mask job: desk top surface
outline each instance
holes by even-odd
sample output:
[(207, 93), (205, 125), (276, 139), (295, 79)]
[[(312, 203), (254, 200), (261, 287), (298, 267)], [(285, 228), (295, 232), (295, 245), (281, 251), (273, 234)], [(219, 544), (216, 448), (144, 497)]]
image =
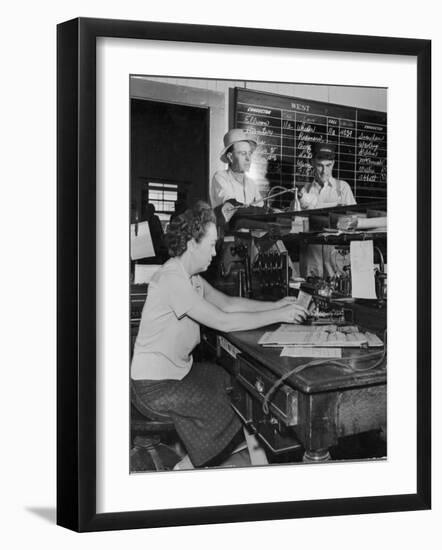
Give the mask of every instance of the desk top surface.
[[(380, 350), (373, 348), (369, 350), (343, 348), (342, 359), (334, 360), (346, 362), (353, 358), (352, 365), (348, 367), (331, 364), (332, 360), (324, 359), (321, 365), (308, 367), (293, 373), (286, 379), (286, 383), (295, 388), (307, 393), (314, 393), (322, 391), (329, 391), (354, 387), (367, 386), (386, 383), (386, 359), (378, 366), (373, 368), (379, 358), (379, 354), (374, 357), (369, 354)], [(279, 377), (285, 375), (291, 371), (313, 360), (309, 358), (302, 358), (280, 357), (282, 348), (268, 348), (258, 345), (258, 340), (269, 327), (259, 329), (235, 332), (222, 335), (241, 351), (257, 362), (262, 364)], [(354, 365), (355, 360), (359, 360), (358, 364)]]

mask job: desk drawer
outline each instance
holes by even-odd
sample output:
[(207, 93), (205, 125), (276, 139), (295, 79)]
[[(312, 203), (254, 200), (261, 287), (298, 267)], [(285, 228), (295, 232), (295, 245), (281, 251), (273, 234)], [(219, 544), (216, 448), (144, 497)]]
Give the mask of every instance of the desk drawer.
[[(276, 376), (264, 367), (255, 365), (241, 354), (237, 356), (237, 381), (255, 397), (262, 407), (265, 396), (277, 380)], [(280, 385), (272, 394), (268, 402), (270, 412), (280, 420), (286, 426), (294, 426), (298, 424), (298, 392), (284, 385)]]

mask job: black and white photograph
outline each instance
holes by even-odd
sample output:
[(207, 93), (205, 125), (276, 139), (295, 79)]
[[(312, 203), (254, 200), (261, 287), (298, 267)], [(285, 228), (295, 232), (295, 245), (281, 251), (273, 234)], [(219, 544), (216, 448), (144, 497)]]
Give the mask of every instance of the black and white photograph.
[(140, 21), (77, 18), (58, 25), (57, 90), (58, 287), (57, 422), (57, 524), (78, 532), (342, 516), (429, 509), (430, 502), (430, 295), (429, 291), (430, 197), (430, 41), (328, 34)]
[(45, 550), (97, 549), (266, 550), (279, 546), (363, 550), (437, 548), (442, 518), (441, 334), (441, 192), (438, 163), (442, 142), (442, 38), (436, 1), (402, 2), (336, 0), (209, 3), (202, 0), (24, 2), (4, 5), (2, 34), (2, 277), (2, 437), (1, 470), (2, 548), (18, 550), (44, 546)]
[(130, 446), (130, 474), (149, 474), (153, 472), (223, 468), (278, 467), (289, 465), (306, 468), (312, 464), (383, 461), (388, 459), (387, 438), (387, 311), (388, 277), (387, 230), (388, 88), (373, 87), (194, 78), (131, 74), (129, 86), (130, 124), (130, 289)]

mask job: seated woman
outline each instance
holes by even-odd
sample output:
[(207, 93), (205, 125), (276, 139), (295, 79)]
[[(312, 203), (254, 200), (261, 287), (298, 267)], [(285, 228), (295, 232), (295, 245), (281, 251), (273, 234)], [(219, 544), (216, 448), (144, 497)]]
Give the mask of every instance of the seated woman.
[(193, 363), (191, 352), (200, 340), (200, 324), (225, 332), (252, 329), (279, 322), (298, 323), (305, 319), (307, 312), (288, 297), (276, 302), (265, 302), (227, 296), (215, 289), (198, 274), (207, 269), (216, 253), (217, 232), (213, 212), (207, 204), (199, 201), (193, 208), (187, 210), (171, 222), (165, 238), (171, 257), (151, 278), (135, 345), (131, 369), (133, 403), (142, 413), (144, 406), (158, 414), (171, 417), (190, 459), (189, 466), (200, 467), (208, 464), (215, 465), (220, 453), (228, 447), (241, 428), (241, 424), (231, 407), (226, 388), (229, 384), (229, 376), (220, 366), (210, 363)]

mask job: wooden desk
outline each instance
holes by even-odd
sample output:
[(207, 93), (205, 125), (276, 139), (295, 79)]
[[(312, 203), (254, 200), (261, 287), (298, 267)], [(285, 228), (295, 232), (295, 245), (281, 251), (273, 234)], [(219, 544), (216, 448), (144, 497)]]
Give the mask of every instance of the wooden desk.
[[(290, 375), (268, 400), (268, 414), (262, 410), (265, 397), (275, 381), (295, 368), (311, 360), (310, 359), (280, 357), (281, 348), (263, 348), (256, 343), (265, 329), (217, 335), (217, 359), (232, 375), (235, 382), (232, 396), (233, 406), (243, 420), (273, 452), (278, 452), (277, 446), (284, 450), (290, 449), (287, 434), (292, 433), (304, 448), (304, 461), (325, 461), (330, 457), (329, 448), (337, 444), (338, 438), (386, 427), (386, 368), (385, 361), (378, 367), (363, 371), (352, 371), (339, 366), (329, 365), (314, 366)], [(362, 358), (368, 351), (343, 349), (343, 358)], [(366, 365), (375, 364), (373, 358)]]

